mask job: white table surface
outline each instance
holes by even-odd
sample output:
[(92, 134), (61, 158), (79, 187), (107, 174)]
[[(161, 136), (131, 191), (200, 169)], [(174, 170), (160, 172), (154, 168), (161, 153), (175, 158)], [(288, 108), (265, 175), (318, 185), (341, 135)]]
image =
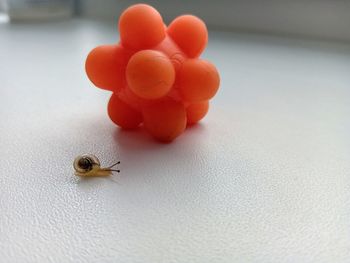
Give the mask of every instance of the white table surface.
[[(94, 21), (74, 20), (44, 24), (0, 24), (0, 262), (153, 262), (350, 262), (350, 45), (218, 32), (210, 32), (210, 44), (203, 56), (216, 64), (221, 74), (221, 87), (205, 120), (199, 125), (193, 127), (171, 144), (158, 144), (142, 131), (129, 132), (121, 131), (107, 118), (106, 109), (109, 93), (95, 88), (88, 80), (84, 71), (84, 60), (89, 50), (100, 44), (117, 42), (118, 38), (114, 25)], [(94, 153), (107, 165), (121, 159), (121, 174), (108, 178), (80, 179), (73, 176), (72, 162), (75, 156), (82, 153)]]

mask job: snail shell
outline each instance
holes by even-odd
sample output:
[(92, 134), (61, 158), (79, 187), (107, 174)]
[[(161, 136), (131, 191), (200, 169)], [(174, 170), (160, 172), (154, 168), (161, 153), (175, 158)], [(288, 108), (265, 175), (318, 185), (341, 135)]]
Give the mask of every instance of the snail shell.
[(91, 154), (83, 154), (85, 155), (80, 155), (76, 157), (73, 163), (73, 166), (75, 170), (79, 173), (87, 173), (91, 171), (95, 166), (100, 167), (100, 162), (96, 156)]

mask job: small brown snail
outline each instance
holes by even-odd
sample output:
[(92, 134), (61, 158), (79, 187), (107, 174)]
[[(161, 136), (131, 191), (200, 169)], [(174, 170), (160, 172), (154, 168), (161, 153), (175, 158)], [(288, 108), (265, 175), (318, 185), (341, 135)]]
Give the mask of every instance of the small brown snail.
[(75, 170), (75, 174), (76, 176), (87, 177), (91, 177), (108, 176), (112, 174), (112, 172), (120, 172), (120, 170), (110, 169), (112, 168), (118, 164), (120, 164), (120, 161), (110, 166), (105, 168), (101, 168), (99, 159), (94, 155), (90, 154), (83, 154), (85, 155), (80, 155), (76, 157), (73, 163), (73, 166)]

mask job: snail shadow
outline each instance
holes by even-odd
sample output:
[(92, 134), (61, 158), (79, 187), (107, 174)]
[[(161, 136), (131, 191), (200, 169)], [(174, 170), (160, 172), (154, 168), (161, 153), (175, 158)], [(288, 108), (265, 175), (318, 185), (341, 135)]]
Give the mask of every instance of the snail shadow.
[(78, 177), (76, 176), (71, 179), (71, 183), (73, 183), (77, 185), (81, 188), (87, 188), (91, 186), (91, 185), (95, 185), (99, 183), (100, 182), (101, 184), (101, 180), (104, 180), (109, 181), (118, 185), (122, 185), (114, 175), (110, 175), (112, 176), (100, 177)]

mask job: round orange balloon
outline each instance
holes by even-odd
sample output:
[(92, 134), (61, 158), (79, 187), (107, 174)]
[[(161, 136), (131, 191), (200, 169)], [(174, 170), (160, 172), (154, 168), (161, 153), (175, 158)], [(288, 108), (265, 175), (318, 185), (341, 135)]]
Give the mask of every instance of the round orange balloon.
[(132, 129), (136, 128), (140, 125), (142, 121), (142, 117), (141, 113), (132, 108), (132, 107), (123, 101), (119, 99), (117, 95), (113, 94), (110, 99), (108, 105), (108, 113), (111, 120), (116, 124), (121, 127), (125, 129)]
[(183, 104), (174, 100), (170, 98), (166, 98), (156, 102), (143, 110), (144, 125), (151, 135), (157, 139), (164, 142), (169, 142), (173, 140), (183, 132), (186, 127), (186, 112)]
[(124, 11), (120, 17), (119, 22), (119, 29), (121, 40), (122, 45), (129, 48), (138, 50), (150, 48), (161, 42), (165, 37), (165, 30), (163, 21), (161, 16), (157, 10), (152, 7), (148, 5), (142, 4), (137, 4), (128, 8)]
[(142, 98), (149, 99), (155, 99), (160, 98), (164, 96), (168, 93), (172, 86), (174, 82), (175, 78), (175, 71), (173, 66), (169, 58), (161, 52), (153, 50), (145, 50), (138, 52), (132, 56), (127, 66), (126, 71), (126, 76), (129, 87), (134, 93)]
[(204, 102), (193, 103), (189, 105), (186, 109), (187, 117), (187, 124), (191, 125), (196, 123), (202, 119), (203, 118), (204, 118), (208, 111), (209, 107), (209, 102), (207, 101), (202, 101)]
[(214, 65), (207, 61), (198, 59), (189, 59), (183, 63), (179, 76), (180, 85), (179, 86), (181, 95), (185, 101), (192, 102), (197, 102), (211, 99), (216, 93), (218, 89), (220, 82), (219, 76), (217, 71)]
[(208, 35), (206, 27), (204, 22), (200, 19), (194, 16), (190, 15), (184, 15), (178, 17), (172, 21), (168, 28), (167, 32), (170, 36), (187, 55), (192, 58), (198, 57), (204, 49), (207, 43), (208, 39)]
[(125, 85), (125, 69), (128, 61), (132, 53), (126, 50), (122, 47), (117, 45), (103, 45), (95, 48), (90, 52), (86, 60), (85, 67), (87, 74), (89, 78), (96, 86), (100, 88), (109, 90), (114, 91), (121, 88)]

